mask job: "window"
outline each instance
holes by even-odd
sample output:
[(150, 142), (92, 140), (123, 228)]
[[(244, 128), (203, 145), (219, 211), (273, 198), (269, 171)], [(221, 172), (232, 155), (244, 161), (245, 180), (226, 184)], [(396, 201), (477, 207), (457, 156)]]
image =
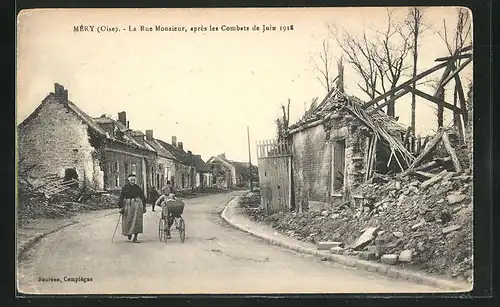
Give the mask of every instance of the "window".
[(131, 166), (131, 170), (132, 174), (137, 175), (137, 168), (136, 164), (132, 164)]
[(113, 171), (115, 172), (119, 172), (119, 163), (117, 160), (114, 164)]
[(116, 175), (115, 178), (115, 187), (120, 187), (119, 176), (120, 175)]
[(129, 164), (128, 162), (124, 162), (124, 166), (125, 174), (127, 177), (129, 173)]

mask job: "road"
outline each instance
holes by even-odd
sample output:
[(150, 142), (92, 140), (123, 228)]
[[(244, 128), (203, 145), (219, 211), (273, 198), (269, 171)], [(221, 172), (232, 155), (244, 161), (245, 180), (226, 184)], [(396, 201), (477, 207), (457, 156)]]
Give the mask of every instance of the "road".
[[(71, 226), (44, 238), (32, 248), (18, 266), (18, 290), (24, 293), (63, 294), (183, 294), (206, 293), (342, 293), (433, 292), (438, 289), (406, 282), (321, 260), (316, 257), (304, 255), (269, 244), (258, 238), (232, 228), (221, 219), (220, 213), (229, 200), (238, 194), (229, 193), (185, 200), (186, 242), (181, 243), (176, 232), (172, 231), (173, 239), (166, 243), (160, 243), (157, 236), (157, 225), (160, 214), (158, 210), (152, 212), (149, 207), (144, 219), (145, 233), (139, 236), (141, 243), (133, 244), (117, 232), (114, 243), (111, 238), (118, 216), (114, 214)], [(93, 280), (85, 282), (63, 282), (65, 277), (76, 278), (81, 277)], [(61, 282), (41, 281), (40, 278), (59, 278)]]

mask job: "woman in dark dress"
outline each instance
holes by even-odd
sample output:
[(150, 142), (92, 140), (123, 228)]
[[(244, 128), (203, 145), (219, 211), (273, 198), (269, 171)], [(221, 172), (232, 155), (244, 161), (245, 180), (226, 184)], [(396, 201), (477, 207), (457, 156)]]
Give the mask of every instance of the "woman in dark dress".
[(143, 215), (146, 211), (146, 199), (143, 191), (140, 186), (136, 184), (136, 178), (135, 174), (130, 174), (128, 177), (128, 182), (122, 188), (118, 204), (122, 218), (122, 235), (127, 236), (129, 240), (133, 238), (134, 243), (138, 243), (137, 237), (139, 233), (143, 233)]

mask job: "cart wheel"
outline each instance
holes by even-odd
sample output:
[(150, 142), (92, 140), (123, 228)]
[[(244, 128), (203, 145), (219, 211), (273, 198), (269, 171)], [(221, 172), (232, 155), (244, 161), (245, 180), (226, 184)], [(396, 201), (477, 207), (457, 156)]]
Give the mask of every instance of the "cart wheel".
[(181, 217), (179, 220), (179, 230), (178, 230), (180, 237), (182, 243), (184, 243), (185, 239), (185, 223), (183, 219)]
[(161, 242), (165, 242), (167, 241), (166, 237), (165, 228), (165, 221), (163, 218), (159, 220), (158, 232), (159, 236), (159, 241)]

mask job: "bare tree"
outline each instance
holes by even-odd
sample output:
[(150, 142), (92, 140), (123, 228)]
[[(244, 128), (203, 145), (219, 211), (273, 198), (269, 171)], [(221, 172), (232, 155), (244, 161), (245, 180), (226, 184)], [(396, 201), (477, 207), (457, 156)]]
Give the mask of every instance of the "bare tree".
[[(466, 9), (462, 8), (457, 8), (457, 22), (452, 39), (449, 37), (447, 25), (445, 19), (443, 19), (443, 26), (442, 30), (437, 32), (444, 42), (445, 43), (451, 57), (452, 56), (467, 45), (471, 44), (472, 37), (471, 28), (471, 19)], [(453, 104), (456, 108), (458, 100), (458, 93), (459, 89), (462, 85), (456, 82), (453, 92)], [(438, 110), (438, 126), (443, 126), (443, 116), (444, 110), (442, 106)], [(454, 113), (454, 125), (461, 128), (460, 117), (458, 113)], [(444, 89), (440, 91), (440, 99), (444, 100)], [(457, 64), (458, 68), (461, 64), (461, 58), (457, 58)]]
[(336, 28), (332, 26), (330, 29), (331, 34), (335, 37), (338, 45), (343, 52), (347, 63), (351, 64), (357, 74), (358, 74), (362, 81), (357, 83), (358, 88), (366, 94), (371, 100), (381, 93), (377, 89), (379, 78), (375, 61), (375, 47), (373, 43), (369, 41), (366, 32), (359, 38), (352, 35), (345, 30), (343, 30), (341, 35)]
[[(408, 56), (411, 49), (411, 33), (406, 28), (404, 22), (395, 21), (391, 10), (387, 10), (388, 21), (386, 30), (384, 32), (376, 31), (378, 34), (376, 37), (376, 45), (380, 47), (376, 49), (376, 58), (375, 62), (380, 75), (381, 85), (383, 92), (393, 89), (397, 86), (401, 78), (411, 66), (406, 63), (407, 56)], [(390, 102), (387, 106), (387, 115), (394, 117), (395, 115), (395, 101), (389, 97)], [(388, 89), (386, 86), (386, 81), (387, 83)]]
[(286, 107), (282, 103), (281, 107), (282, 113), (282, 117), (278, 117), (275, 122), (276, 122), (277, 128), (277, 133), (278, 141), (281, 142), (285, 140), (285, 133), (287, 130), (289, 125), (290, 113), (290, 99), (288, 99), (288, 102)]
[[(423, 24), (423, 9), (415, 7), (409, 9), (408, 17), (405, 22), (410, 30), (413, 40), (412, 48), (413, 64), (413, 69), (412, 78), (415, 79), (417, 74), (418, 50), (418, 41), (420, 34), (424, 31)], [(416, 93), (412, 91), (411, 114), (411, 131), (414, 137), (415, 135), (415, 130), (416, 120), (415, 116), (416, 106)], [(413, 82), (413, 87), (416, 88), (416, 81)]]
[(311, 61), (314, 69), (319, 74), (316, 78), (322, 85), (325, 89), (327, 93), (331, 90), (333, 80), (332, 77), (332, 61), (333, 57), (331, 54), (331, 47), (329, 38), (325, 38), (322, 42), (322, 47), (318, 57), (311, 57)]
[[(336, 39), (340, 49), (342, 50), (347, 62), (352, 65), (357, 74), (360, 76), (362, 81), (357, 84), (360, 89), (372, 99), (397, 86), (401, 78), (404, 74), (411, 66), (406, 64), (406, 59), (411, 49), (411, 34), (406, 31), (404, 22), (399, 22), (394, 19), (392, 11), (387, 10), (388, 21), (385, 30), (381, 31), (371, 27), (369, 32), (365, 31), (360, 37), (353, 36), (348, 31), (343, 30), (340, 36), (336, 27), (330, 26), (330, 32)], [(395, 111), (394, 100), (387, 105), (387, 114), (391, 116), (395, 116)], [(391, 100), (391, 97), (386, 98)]]

